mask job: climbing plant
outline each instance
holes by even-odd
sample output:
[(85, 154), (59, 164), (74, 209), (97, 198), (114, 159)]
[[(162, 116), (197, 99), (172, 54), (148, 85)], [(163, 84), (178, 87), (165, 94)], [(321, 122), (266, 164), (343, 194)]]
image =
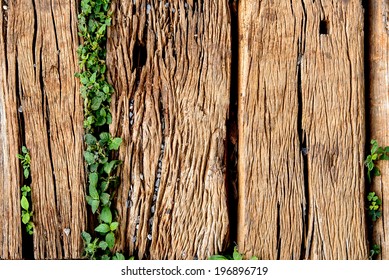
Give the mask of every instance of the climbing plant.
[(92, 213), (97, 215), (98, 225), (91, 234), (83, 231), (81, 235), (85, 243), (85, 257), (92, 259), (124, 259), (123, 255), (117, 252), (113, 252), (115, 241), (115, 233), (119, 225), (115, 218), (115, 212), (112, 205), (113, 198), (118, 182), (118, 178), (115, 174), (117, 167), (122, 163), (114, 158), (115, 153), (119, 148), (123, 140), (118, 137), (114, 137), (110, 134), (108, 125), (113, 121), (110, 111), (111, 96), (114, 91), (112, 86), (108, 82), (106, 78), (106, 51), (107, 29), (111, 22), (111, 15), (109, 11), (110, 0), (81, 0), (81, 11), (78, 16), (78, 28), (82, 43), (77, 50), (79, 61), (80, 73), (75, 74), (81, 81), (80, 93), (84, 101), (84, 124), (85, 134), (84, 138), (85, 144), (84, 158), (87, 166), (88, 188), (87, 202), (90, 206)]

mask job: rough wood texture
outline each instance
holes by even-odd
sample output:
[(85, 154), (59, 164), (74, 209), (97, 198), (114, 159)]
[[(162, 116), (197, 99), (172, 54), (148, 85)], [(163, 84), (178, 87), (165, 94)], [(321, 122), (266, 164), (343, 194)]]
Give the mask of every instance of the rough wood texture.
[(364, 207), (364, 171), (363, 167), (365, 135), (363, 45), (363, 10), (360, 1), (263, 1), (250, 0), (239, 2), (240, 63), (239, 74), (239, 184), (240, 198), (239, 202), (238, 247), (248, 256), (254, 255), (266, 259), (366, 259), (368, 255)]
[[(369, 82), (369, 91), (370, 101), (369, 105), (370, 113), (370, 138), (378, 141), (379, 145), (385, 146), (389, 146), (389, 125), (388, 121), (389, 117), (388, 99), (389, 91), (389, 81), (388, 77), (389, 69), (389, 2), (386, 0), (379, 0), (375, 1), (369, 1), (368, 11), (369, 27), (368, 33), (369, 51), (368, 55), (369, 63), (369, 72), (368, 76)], [(382, 161), (377, 164), (381, 172), (381, 176), (373, 179), (372, 189), (382, 200), (382, 210), (383, 214), (381, 219), (374, 223), (373, 244), (377, 244), (381, 246), (381, 254), (378, 258), (389, 259), (389, 208), (386, 206), (389, 205), (389, 162)]]
[(113, 101), (112, 110), (114, 118), (111, 129), (114, 134), (123, 137), (124, 142), (120, 149), (119, 158), (123, 160), (120, 174), (121, 180), (117, 203), (120, 224), (118, 249), (131, 255), (137, 252), (140, 258), (149, 257), (153, 259), (203, 259), (224, 249), (228, 241), (229, 228), (224, 159), (225, 154), (226, 120), (229, 102), (230, 72), (230, 34), (228, 0), (210, 1), (118, 1), (113, 2), (114, 17), (109, 36), (108, 60), (110, 76), (116, 91)]
[(20, 177), (19, 163), (16, 154), (19, 153), (19, 135), (18, 104), (17, 98), (12, 88), (15, 84), (15, 77), (12, 72), (12, 61), (7, 61), (7, 54), (6, 50), (7, 40), (7, 35), (8, 9), (4, 9), (3, 6), (8, 7), (7, 2), (3, 1), (0, 10), (0, 25), (2, 29), (0, 35), (0, 232), (0, 259), (22, 259), (22, 253), (21, 215), (20, 206)]
[[(7, 42), (8, 87), (9, 95), (14, 99), (19, 98), (23, 111), (25, 142), (30, 151), (32, 161), (31, 166), (33, 220), (35, 225), (34, 232), (34, 255), (36, 259), (80, 258), (82, 251), (82, 243), (80, 235), (86, 224), (86, 214), (84, 198), (85, 192), (83, 155), (83, 120), (83, 111), (78, 88), (78, 83), (73, 74), (78, 71), (76, 50), (78, 45), (76, 24), (77, 6), (75, 1), (51, 1), (47, 0), (31, 1), (18, 0), (9, 2), (8, 17)], [(11, 104), (11, 110), (17, 110), (16, 106)], [(20, 203), (15, 202), (15, 207), (20, 207)], [(20, 217), (14, 219), (20, 224)], [(12, 152), (16, 155), (14, 147)], [(9, 168), (15, 168), (14, 164)]]

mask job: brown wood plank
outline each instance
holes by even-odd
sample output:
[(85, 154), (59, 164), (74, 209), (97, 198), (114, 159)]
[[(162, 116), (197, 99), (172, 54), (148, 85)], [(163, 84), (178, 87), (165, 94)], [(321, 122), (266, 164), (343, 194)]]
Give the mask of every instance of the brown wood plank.
[(34, 229), (34, 255), (36, 259), (80, 258), (82, 251), (82, 243), (80, 235), (86, 224), (86, 208), (84, 200), (85, 192), (83, 154), (83, 109), (77, 81), (73, 74), (78, 71), (76, 50), (78, 45), (76, 21), (77, 15), (77, 6), (75, 1), (51, 1), (47, 0), (25, 1), (10, 1), (8, 25), (7, 44), (10, 77), (14, 77), (10, 86), (10, 94), (20, 99), (23, 111), (25, 139), (26, 146), (30, 149), (31, 159), (32, 200)]
[(248, 257), (254, 255), (263, 259), (299, 259), (301, 254), (301, 245), (303, 241), (303, 230), (305, 205), (304, 192), (303, 163), (300, 147), (298, 129), (298, 97), (297, 64), (303, 11), (300, 3), (285, 1), (253, 1), (239, 1), (239, 64), (238, 85), (239, 89), (238, 106), (239, 146), (238, 153), (239, 191), (238, 220), (238, 249)]
[(302, 59), (302, 95), (303, 107), (302, 128), (306, 138), (308, 153), (309, 218), (307, 238), (306, 258), (315, 259), (368, 259), (367, 241), (367, 230), (365, 216), (365, 191), (364, 168), (365, 129), (364, 62), (364, 22), (362, 1), (317, 1), (313, 4), (305, 0), (307, 19), (305, 37), (305, 52)]
[(18, 100), (12, 89), (15, 84), (15, 75), (13, 75), (13, 70), (16, 62), (10, 58), (7, 48), (8, 5), (3, 5), (7, 8), (0, 7), (0, 25), (2, 29), (0, 35), (0, 134), (0, 229), (0, 259), (22, 259), (22, 241), (21, 222), (20, 199), (20, 177), (19, 162), (15, 155), (21, 152), (19, 150), (20, 145), (19, 134), (18, 107)]
[[(377, 1), (368, 1), (368, 11), (369, 29), (367, 34), (369, 45), (369, 51), (368, 55), (369, 63), (369, 72), (367, 76), (369, 80), (369, 89), (370, 131), (370, 135), (371, 139), (376, 139), (381, 146), (389, 146), (389, 126), (388, 122), (389, 116), (388, 104), (389, 84), (388, 74), (389, 72), (389, 5), (388, 1), (382, 0)], [(388, 207), (382, 207), (382, 218), (375, 222), (372, 242), (381, 246), (381, 254), (378, 258), (385, 259), (389, 259), (389, 223), (389, 211)], [(389, 163), (385, 161), (381, 161), (377, 163), (381, 173), (381, 177), (375, 177), (372, 184), (372, 190), (381, 198), (383, 206), (389, 205), (388, 189), (389, 185)]]
[(139, 0), (135, 1), (114, 1), (113, 8), (115, 16), (109, 34), (108, 65), (110, 76), (116, 91), (112, 106), (113, 118), (112, 133), (124, 138), (118, 157), (123, 161), (120, 174), (121, 184), (118, 193), (117, 206), (120, 222), (118, 249), (131, 255), (138, 251), (138, 258), (167, 259), (203, 259), (224, 249), (228, 242), (229, 226), (224, 164), (226, 129), (225, 125), (229, 103), (230, 71), (230, 30), (228, 1), (152, 1)]
[(240, 190), (238, 233), (238, 245), (243, 253), (267, 259), (366, 259), (368, 255), (364, 207), (364, 171), (363, 167), (365, 135), (363, 46), (363, 10), (360, 1), (253, 1), (240, 1), (239, 10), (240, 53), (239, 60), (239, 175)]

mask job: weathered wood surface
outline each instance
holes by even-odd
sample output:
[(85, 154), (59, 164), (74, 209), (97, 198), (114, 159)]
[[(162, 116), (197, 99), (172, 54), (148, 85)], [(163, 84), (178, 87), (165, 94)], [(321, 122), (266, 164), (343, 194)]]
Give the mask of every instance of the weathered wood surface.
[(12, 86), (15, 86), (15, 77), (12, 72), (12, 66), (11, 61), (7, 61), (7, 35), (8, 9), (0, 7), (0, 25), (2, 29), (0, 35), (0, 232), (0, 259), (22, 259), (22, 236), (20, 222), (21, 224), (20, 197), (20, 177), (19, 163), (16, 154), (19, 153), (19, 132), (18, 109), (18, 99), (14, 92)]
[(14, 199), (12, 206), (16, 214), (12, 221), (20, 225), (19, 198), (19, 171), (14, 158), (18, 152), (15, 145), (21, 144), (17, 136), (17, 104), (21, 104), (19, 117), (23, 120), (24, 127), (18, 128), (25, 139), (26, 146), (30, 149), (31, 159), (32, 200), (34, 229), (34, 255), (36, 259), (80, 258), (83, 246), (80, 234), (86, 224), (86, 206), (84, 200), (85, 192), (83, 150), (83, 108), (79, 93), (79, 85), (73, 74), (78, 71), (76, 50), (78, 46), (77, 23), (77, 3), (73, 1), (50, 1), (46, 0), (32, 1), (9, 1), (8, 14), (8, 23), (6, 37), (6, 90), (8, 101), (6, 111), (10, 118), (6, 123), (9, 129), (16, 130), (9, 134), (12, 139), (7, 157), (12, 163), (7, 170), (12, 180), (6, 184), (12, 183)]
[[(388, 99), (389, 91), (389, 81), (388, 77), (389, 69), (389, 2), (384, 0), (377, 1), (368, 1), (369, 6), (368, 23), (369, 28), (367, 34), (369, 43), (368, 48), (369, 52), (367, 53), (369, 66), (369, 72), (367, 76), (369, 83), (369, 92), (370, 132), (370, 138), (378, 141), (379, 145), (389, 146), (389, 125), (388, 121), (389, 117)], [(388, 195), (389, 191), (389, 162), (382, 161), (377, 164), (381, 172), (381, 176), (373, 179), (372, 189), (382, 200), (382, 209), (383, 215), (374, 225), (373, 238), (372, 242), (381, 246), (381, 253), (380, 258), (385, 259), (389, 259), (389, 208), (385, 206), (389, 205), (389, 199)]]
[(117, 206), (120, 224), (118, 249), (130, 255), (136, 253), (141, 258), (164, 259), (203, 259), (224, 249), (228, 241), (229, 227), (225, 181), (225, 157), (226, 120), (229, 103), (230, 71), (230, 33), (228, 0), (210, 1), (124, 1), (118, 0), (113, 3), (114, 16), (108, 39), (108, 66), (111, 80), (116, 92), (112, 102), (113, 122), (111, 129), (114, 134), (124, 138), (118, 157), (123, 161), (120, 174), (121, 184), (118, 193)]
[(249, 1), (239, 1), (239, 110), (238, 114), (239, 132), (239, 184), (238, 247), (248, 256), (254, 255), (266, 259), (366, 259), (368, 255), (364, 203), (364, 171), (363, 167), (365, 135), (363, 43), (363, 12), (361, 1)]

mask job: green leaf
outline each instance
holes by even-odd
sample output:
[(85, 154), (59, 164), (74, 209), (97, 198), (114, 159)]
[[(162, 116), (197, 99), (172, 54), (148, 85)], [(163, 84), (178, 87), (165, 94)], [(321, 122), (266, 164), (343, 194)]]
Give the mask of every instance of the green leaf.
[[(124, 255), (120, 253), (116, 253), (113, 257), (112, 259), (115, 260), (125, 260), (125, 259)], [(131, 258), (130, 259), (131, 261)]]
[(86, 161), (88, 165), (90, 165), (94, 163), (95, 162), (95, 158), (94, 154), (88, 151), (85, 151), (84, 154), (85, 161)]
[(96, 121), (95, 125), (98, 126), (102, 126), (106, 124), (107, 123), (106, 121), (106, 117), (100, 116), (96, 119)]
[(97, 141), (97, 140), (94, 136), (90, 134), (86, 134), (85, 136), (85, 140), (86, 144), (91, 145), (95, 145)]
[(28, 211), (29, 209), (29, 203), (26, 197), (24, 196), (22, 196), (21, 201), (21, 206), (24, 210)]
[(110, 229), (109, 225), (105, 224), (101, 224), (95, 228), (95, 232), (96, 231), (100, 233), (105, 233), (110, 232)]
[(25, 154), (29, 153), (28, 152), (28, 150), (26, 146), (22, 146), (22, 152)]
[(95, 83), (96, 81), (96, 77), (97, 73), (95, 73), (97, 72), (93, 73), (89, 79), (91, 83)]
[(110, 229), (112, 232), (116, 230), (118, 227), (119, 223), (117, 222), (112, 222), (110, 225)]
[(86, 243), (90, 243), (91, 241), (91, 235), (87, 232), (83, 231), (81, 234), (81, 235), (83, 239)]
[(110, 89), (108, 85), (107, 84), (103, 86), (103, 92), (107, 94), (110, 92)]
[(241, 260), (243, 259), (242, 255), (238, 252), (236, 245), (234, 248), (233, 257), (234, 260)]
[(110, 232), (106, 235), (105, 240), (107, 242), (109, 250), (110, 249), (112, 249), (114, 247), (115, 243), (115, 236), (113, 232)]
[(95, 199), (91, 201), (91, 206), (93, 215), (95, 213), (99, 206), (100, 202), (99, 200), (95, 200)]
[(254, 256), (253, 256), (249, 259), (252, 260), (258, 260), (258, 257)]
[(105, 164), (104, 163), (104, 168), (105, 174), (106, 172), (109, 176), (113, 170), (115, 166), (116, 166), (121, 162), (118, 160), (113, 160)]
[(386, 154), (382, 154), (380, 158), (380, 160), (389, 160), (389, 156)]
[(104, 192), (108, 189), (109, 183), (108, 181), (105, 181), (101, 183), (101, 191)]
[(110, 208), (106, 206), (106, 207), (103, 208), (100, 215), (100, 219), (104, 222), (108, 224), (111, 224), (112, 220), (112, 214)]
[(28, 168), (24, 169), (23, 175), (24, 173), (24, 177), (26, 180), (29, 176), (29, 169)]
[(119, 147), (122, 142), (122, 138), (118, 137), (116, 138), (114, 138), (109, 145), (109, 150), (118, 150)]
[(103, 206), (107, 205), (108, 204), (110, 200), (108, 199), (110, 199), (110, 195), (107, 193), (103, 193), (100, 195), (100, 199), (101, 201)]
[(101, 249), (105, 250), (108, 246), (107, 242), (105, 241), (100, 241), (99, 246)]
[(102, 99), (101, 98), (96, 96), (96, 97), (93, 98), (91, 104), (91, 109), (94, 110), (94, 111), (99, 109), (101, 105), (102, 101)]
[(28, 212), (24, 212), (23, 210), (22, 218), (22, 222), (25, 224), (27, 224), (30, 220), (30, 214)]
[(373, 167), (373, 175), (376, 176), (380, 176), (381, 175), (380, 171), (377, 167)]
[(106, 118), (106, 122), (107, 124), (111, 124), (112, 122), (112, 117), (111, 113), (108, 112)]
[(229, 259), (224, 256), (220, 255), (213, 255), (209, 257), (208, 260), (227, 260)]
[(105, 254), (105, 256), (104, 254), (101, 258), (101, 260), (110, 260), (110, 257), (109, 256)]
[(98, 174), (94, 172), (89, 174), (89, 195), (94, 199), (99, 199), (99, 194), (96, 187), (97, 187), (98, 179)]

